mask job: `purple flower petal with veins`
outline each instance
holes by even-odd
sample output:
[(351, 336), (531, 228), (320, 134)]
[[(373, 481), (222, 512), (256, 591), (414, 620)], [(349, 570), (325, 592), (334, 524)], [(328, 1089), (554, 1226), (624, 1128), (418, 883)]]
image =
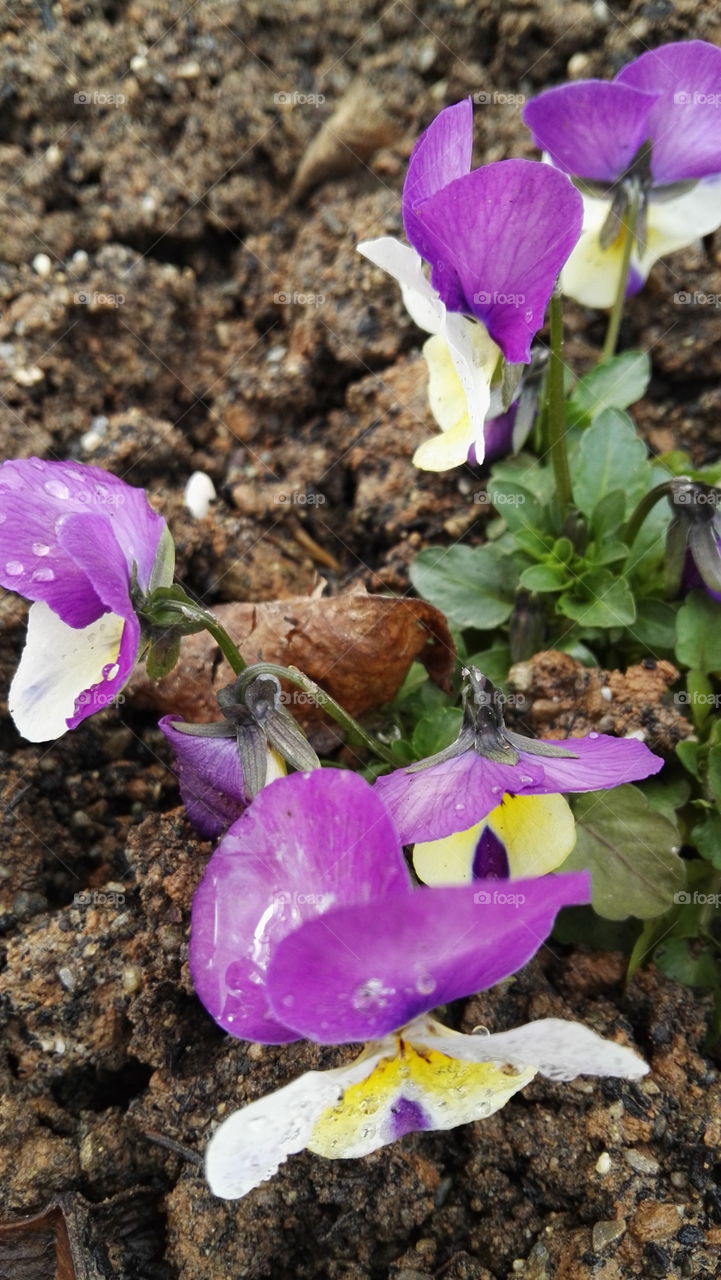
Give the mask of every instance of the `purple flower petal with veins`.
[(164, 716), (158, 725), (175, 752), (175, 769), (182, 798), (190, 820), (202, 837), (209, 839), (217, 837), (240, 817), (246, 806), (245, 788), (237, 740), (234, 733), (226, 737), (202, 736), (186, 733), (176, 727), (181, 721), (172, 716)]
[(651, 776), (662, 768), (664, 762), (637, 739), (619, 739), (606, 735), (592, 734), (587, 737), (544, 743), (574, 752), (573, 757), (540, 756), (519, 749), (519, 762), (515, 765), (501, 763), (478, 754), (472, 748), (450, 759), (413, 772), (401, 768), (377, 779), (375, 785), (405, 844), (439, 839), (475, 825), (496, 807), (504, 794), (547, 794), (580, 792), (608, 788)]
[(567, 173), (577, 177), (611, 183), (624, 173), (649, 135), (649, 119), (659, 95), (625, 84), (594, 79), (574, 82), (547, 90), (526, 105), (523, 112), (524, 121), (533, 134), (534, 145), (549, 154), (554, 164)]
[(652, 173), (655, 185), (707, 177), (721, 172), (721, 130), (718, 117), (721, 106), (721, 49), (705, 41), (695, 40), (668, 44), (647, 52), (625, 67), (616, 78), (615, 84), (658, 95), (648, 118), (648, 135), (653, 142)]
[(0, 584), (32, 601), (26, 647), (10, 691), (10, 707), (20, 732), (32, 741), (46, 741), (73, 727), (111, 701), (128, 679), (139, 653), (140, 628), (130, 596), (133, 573), (139, 592), (149, 588), (167, 531), (164, 519), (150, 508), (144, 492), (97, 468), (33, 458), (5, 462), (0, 468)]
[(585, 872), (513, 883), (511, 889), (480, 881), (458, 889), (413, 889), (396, 832), (376, 790), (352, 773), (327, 769), (280, 779), (263, 789), (223, 839), (209, 863), (193, 903), (189, 966), (198, 995), (215, 1020), (234, 1036), (277, 1044), (304, 1036), (327, 1044), (382, 1036), (442, 1002), (493, 984), (525, 963), (549, 933), (559, 907), (589, 901), (589, 879)]

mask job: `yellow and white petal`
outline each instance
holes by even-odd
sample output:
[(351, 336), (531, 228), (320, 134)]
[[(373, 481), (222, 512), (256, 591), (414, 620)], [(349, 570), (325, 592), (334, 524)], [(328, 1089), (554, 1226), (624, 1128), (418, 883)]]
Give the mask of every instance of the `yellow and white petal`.
[(102, 681), (104, 670), (117, 662), (125, 620), (116, 614), (107, 613), (85, 628), (78, 629), (67, 626), (42, 600), (32, 604), (29, 612), (26, 644), (9, 691), (9, 710), (21, 735), (31, 742), (45, 742), (59, 737), (67, 731), (67, 721), (74, 713), (76, 700), (80, 694)]
[(457, 313), (446, 312), (442, 331), (447, 341), (452, 361), (465, 395), (469, 420), (476, 452), (476, 460), (480, 465), (485, 453), (484, 426), (491, 402), (491, 385), (494, 373), (503, 353), (489, 335), (484, 325)]
[(358, 244), (357, 250), (375, 265), (393, 277), (400, 285), (404, 303), (411, 317), (420, 328), (432, 334), (440, 332), (446, 312), (444, 304), (424, 273), (422, 260), (416, 250), (393, 237), (386, 236)]
[(439, 472), (451, 469), (466, 462), (469, 450), (474, 442), (474, 437), (468, 421), (461, 421), (454, 428), (423, 442), (416, 450), (413, 456), (413, 465), (420, 469)]
[[(490, 831), (502, 847), (507, 864), (507, 873), (510, 879), (545, 875), (557, 869), (571, 853), (576, 841), (575, 823), (569, 804), (562, 795), (506, 795), (498, 806), (481, 822), (472, 827), (435, 841), (419, 842), (414, 846), (413, 859), (415, 871), (421, 881), (431, 886), (464, 884), (489, 873), (475, 866), (478, 851), (485, 831)], [(494, 867), (492, 873), (498, 874), (498, 868)]]
[(578, 241), (561, 272), (560, 281), (562, 292), (583, 305), (596, 308), (607, 308), (613, 305), (616, 295), (622, 267), (623, 249), (623, 235), (619, 234), (612, 244), (605, 249), (601, 247), (600, 238), (601, 232), (611, 208), (611, 200), (588, 196), (583, 194), (584, 217), (582, 231)]
[(461, 1035), (426, 1017), (407, 1027), (404, 1032), (418, 1047), (423, 1046), (464, 1061), (507, 1064), (520, 1070), (533, 1069), (553, 1080), (570, 1080), (579, 1075), (614, 1076), (630, 1079), (639, 1079), (649, 1071), (648, 1065), (630, 1048), (599, 1036), (583, 1024), (561, 1019), (542, 1019), (508, 1031), (486, 1035)]
[(233, 1113), (216, 1130), (206, 1150), (205, 1164), (207, 1180), (214, 1194), (225, 1199), (240, 1198), (273, 1175), (288, 1156), (306, 1148), (318, 1122), (358, 1080), (371, 1073), (383, 1052), (363, 1056), (348, 1065), (330, 1071), (306, 1073), (286, 1086)]
[(449, 432), (463, 423), (467, 432), (471, 431), (468, 403), (465, 391), (455, 367), (445, 335), (437, 334), (427, 339), (423, 347), (423, 352), (429, 371), (428, 395), (431, 411), (438, 425), (443, 432)]
[(269, 783), (287, 775), (287, 769), (286, 762), (276, 749), (269, 747), (267, 751), (266, 766), (266, 776), (264, 785), (268, 785)]
[(532, 1068), (518, 1070), (494, 1063), (462, 1061), (432, 1046), (415, 1044), (405, 1031), (397, 1037), (397, 1051), (391, 1056), (386, 1056), (365, 1079), (347, 1089), (342, 1099), (319, 1118), (307, 1145), (310, 1151), (331, 1158), (358, 1158), (413, 1131), (450, 1128), (484, 1118), (501, 1108), (515, 1093), (532, 1079), (535, 1072)]
[(692, 189), (670, 200), (655, 200), (652, 193), (648, 206), (647, 227), (647, 249), (640, 263), (634, 263), (645, 278), (656, 261), (662, 256), (691, 244), (695, 240), (717, 229), (721, 223), (721, 178), (716, 177), (697, 183)]
[(502, 802), (487, 818), (492, 829), (505, 846), (511, 879), (546, 875), (560, 867), (572, 851), (576, 842), (575, 821), (570, 807), (564, 796), (558, 794), (538, 795), (505, 795)]

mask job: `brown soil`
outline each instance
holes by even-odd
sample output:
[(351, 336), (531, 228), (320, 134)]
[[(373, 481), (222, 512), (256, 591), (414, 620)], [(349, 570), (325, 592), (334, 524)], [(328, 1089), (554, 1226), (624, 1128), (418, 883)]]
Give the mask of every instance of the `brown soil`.
[[(535, 92), (569, 74), (607, 76), (649, 44), (692, 35), (721, 43), (721, 19), (713, 6), (656, 0), (611, 10), (587, 0), (416, 4), (202, 0), (63, 0), (55, 5), (12, 0), (1, 15), (3, 124), (0, 145), (0, 424), (3, 455), (69, 456), (104, 466), (149, 489), (177, 537), (181, 578), (208, 604), (306, 595), (324, 579), (332, 593), (355, 585), (406, 590), (408, 560), (427, 541), (483, 534), (468, 475), (425, 476), (409, 464), (414, 447), (430, 432), (419, 334), (404, 315), (395, 289), (354, 252), (359, 238), (399, 230), (398, 192), (411, 142), (440, 106), (470, 92), (492, 95), (476, 112), (479, 160), (532, 153), (516, 109), (502, 95)], [(702, 1053), (706, 1003), (648, 970), (624, 990), (622, 957), (551, 946), (504, 988), (446, 1013), (453, 1026), (501, 1028), (548, 1014), (580, 1017), (599, 1032), (622, 1037), (648, 1057), (654, 1073), (639, 1085), (581, 1080), (570, 1086), (536, 1081), (493, 1119), (442, 1135), (415, 1135), (360, 1162), (330, 1163), (303, 1153), (239, 1205), (213, 1199), (193, 1158), (222, 1114), (309, 1069), (341, 1061), (343, 1051), (298, 1044), (276, 1051), (222, 1037), (193, 996), (185, 964), (189, 902), (211, 848), (195, 840), (182, 815), (164, 744), (150, 712), (129, 701), (48, 747), (30, 747), (3, 721), (5, 847), (0, 879), (1, 1153), (3, 1219), (61, 1202), (84, 1280), (291, 1280), (323, 1276), (330, 1280), (562, 1280), (714, 1277), (721, 1238), (721, 1088), (716, 1065)], [(686, 446), (700, 463), (720, 447), (721, 312), (711, 306), (674, 304), (674, 292), (721, 294), (720, 236), (661, 265), (625, 321), (622, 343), (651, 349), (655, 379), (635, 416), (654, 447)], [(8, 596), (2, 610), (0, 691), (5, 692), (22, 642), (25, 606)], [(600, 317), (569, 307), (569, 356), (582, 370), (603, 336)], [(182, 506), (183, 485), (194, 468), (210, 472), (220, 496), (207, 519), (194, 521)], [(622, 717), (659, 698), (663, 674), (613, 686)], [(569, 696), (557, 671), (541, 670), (528, 685), (535, 703)], [(671, 745), (679, 726), (663, 715), (653, 723)], [(0, 1242), (0, 1277), (21, 1274)], [(158, 1135), (189, 1148), (184, 1156), (157, 1144)], [(33, 1277), (54, 1275), (46, 1260)], [(583, 712), (594, 719), (593, 689)]]

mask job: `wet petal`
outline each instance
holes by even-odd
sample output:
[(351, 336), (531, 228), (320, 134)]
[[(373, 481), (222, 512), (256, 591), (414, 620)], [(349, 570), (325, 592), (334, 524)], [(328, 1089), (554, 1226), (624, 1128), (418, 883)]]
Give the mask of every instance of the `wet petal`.
[(449, 310), (470, 314), (481, 320), (509, 362), (529, 362), (531, 340), (542, 324), (554, 283), (581, 230), (582, 198), (565, 175), (549, 166), (523, 160), (506, 160), (480, 168), (456, 180), (418, 206), (415, 214), (424, 227), (426, 249), (424, 255), (432, 266), (431, 281)]
[[(663, 759), (651, 752), (643, 742), (633, 738), (618, 738), (608, 735), (592, 733), (587, 736), (560, 740), (547, 740), (547, 745), (560, 747), (573, 752), (573, 757), (543, 757), (544, 776), (542, 786), (528, 785), (522, 789), (529, 793), (546, 794), (552, 792), (567, 793), (608, 788), (639, 780), (658, 773), (663, 767)], [(518, 768), (523, 772), (532, 758), (522, 752)]]
[[(567, 801), (560, 795), (522, 795), (504, 796), (501, 805), (495, 807), (484, 821), (467, 830), (455, 833), (440, 840), (416, 843), (413, 854), (414, 867), (420, 880), (429, 885), (469, 883), (472, 879), (493, 874), (514, 878), (545, 875), (561, 866), (574, 847), (576, 836), (573, 815)], [(505, 866), (498, 872), (487, 863), (479, 865), (479, 856), (485, 832), (495, 837), (500, 846)]]
[(570, 1080), (581, 1074), (637, 1079), (648, 1073), (649, 1067), (632, 1049), (601, 1037), (580, 1023), (558, 1019), (542, 1019), (508, 1031), (486, 1035), (464, 1035), (451, 1031), (430, 1019), (406, 1028), (405, 1034), (417, 1044), (424, 1045), (465, 1061), (507, 1063), (518, 1068), (533, 1067), (546, 1077), (557, 1080)]
[(649, 135), (649, 116), (659, 96), (654, 92), (644, 92), (627, 84), (590, 79), (549, 89), (527, 103), (523, 111), (523, 120), (531, 131), (536, 147), (549, 154), (555, 166), (576, 177), (611, 183), (624, 173)]
[(648, 135), (653, 140), (652, 171), (655, 183), (668, 183), (721, 173), (721, 132), (719, 126), (719, 113), (721, 109), (721, 49), (705, 41), (694, 40), (667, 44), (643, 54), (623, 69), (616, 78), (616, 83), (660, 95), (649, 114)]
[(229, 829), (210, 861), (193, 901), (190, 953), (190, 966), (197, 994), (215, 1020), (229, 1033), (244, 1038), (278, 1044), (298, 1037), (291, 1023), (286, 1022), (284, 1003), (270, 1011), (266, 991), (267, 968), (277, 944), (291, 930), (335, 905), (372, 902), (392, 892), (399, 903), (412, 894), (410, 880), (396, 833), (377, 794), (362, 778), (346, 770), (325, 769), (280, 779), (263, 788), (238, 821)]
[[(59, 737), (100, 706), (107, 706), (118, 689), (117, 679), (104, 679), (103, 672), (114, 673), (120, 670), (118, 660), (127, 620), (112, 613), (106, 613), (86, 627), (80, 629), (66, 625), (45, 601), (32, 604), (29, 612), (26, 644), (9, 691), (9, 708), (19, 732), (30, 742), (45, 742)], [(100, 703), (101, 690), (105, 690), (105, 701)]]
[(302, 924), (278, 943), (269, 962), (267, 989), (272, 1009), (301, 1035), (321, 1042), (336, 1043), (381, 1037), (440, 1004), (489, 987), (523, 966), (548, 936), (560, 907), (589, 901), (591, 880), (585, 872), (500, 884), (496, 881), (482, 881), (456, 888), (419, 889), (407, 895), (389, 894), (383, 900), (361, 905), (335, 908)]

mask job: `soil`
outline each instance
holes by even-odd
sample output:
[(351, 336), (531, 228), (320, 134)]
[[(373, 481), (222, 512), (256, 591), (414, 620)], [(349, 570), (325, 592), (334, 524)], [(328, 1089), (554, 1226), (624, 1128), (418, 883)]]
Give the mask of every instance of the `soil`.
[[(420, 335), (403, 312), (396, 288), (354, 251), (361, 238), (400, 231), (398, 194), (412, 141), (441, 105), (475, 92), (478, 161), (533, 154), (513, 95), (530, 95), (568, 76), (611, 76), (630, 58), (664, 40), (695, 37), (721, 43), (720, 11), (688, 0), (637, 0), (611, 9), (599, 0), (398, 2), (181, 0), (10, 0), (0, 16), (3, 119), (0, 137), (0, 425), (3, 456), (76, 457), (146, 486), (177, 538), (180, 578), (209, 606), (355, 589), (407, 591), (409, 559), (427, 542), (482, 538), (485, 511), (473, 504), (471, 474), (427, 475), (410, 466), (415, 446), (430, 433)], [(707, 1003), (647, 967), (625, 987), (623, 956), (551, 945), (505, 986), (445, 1012), (450, 1025), (499, 1029), (550, 1014), (577, 1018), (640, 1049), (653, 1068), (641, 1084), (582, 1079), (568, 1086), (537, 1080), (492, 1119), (443, 1134), (414, 1135), (361, 1161), (331, 1163), (303, 1153), (240, 1204), (212, 1198), (197, 1160), (214, 1125), (231, 1110), (312, 1068), (337, 1064), (346, 1051), (301, 1044), (274, 1050), (223, 1037), (193, 996), (186, 965), (189, 903), (211, 848), (195, 838), (182, 813), (164, 741), (142, 700), (130, 698), (54, 744), (32, 748), (2, 721), (4, 850), (0, 879), (1, 1148), (2, 1218), (10, 1222), (55, 1203), (82, 1280), (291, 1280), (321, 1276), (331, 1280), (608, 1280), (715, 1277), (721, 1240), (721, 1088), (717, 1059), (703, 1053)], [(698, 464), (718, 456), (721, 439), (721, 310), (702, 299), (721, 295), (720, 234), (660, 265), (625, 319), (621, 342), (652, 352), (654, 380), (634, 416), (654, 449), (687, 448)], [(539, 732), (566, 728), (569, 697), (594, 724), (611, 704), (545, 656), (546, 665), (517, 674)], [(683, 731), (672, 712), (656, 712), (670, 673), (642, 675), (613, 673), (613, 711), (627, 731), (635, 716), (670, 749)], [(568, 358), (580, 372), (592, 362), (604, 334), (601, 316), (569, 306)], [(6, 692), (23, 640), (25, 605), (8, 595), (0, 617), (0, 690)], [(182, 502), (191, 471), (208, 471), (219, 494), (207, 518), (193, 519)], [(21, 1278), (17, 1235), (0, 1233), (0, 1277)], [(31, 1280), (54, 1276), (47, 1229), (36, 1267)]]

